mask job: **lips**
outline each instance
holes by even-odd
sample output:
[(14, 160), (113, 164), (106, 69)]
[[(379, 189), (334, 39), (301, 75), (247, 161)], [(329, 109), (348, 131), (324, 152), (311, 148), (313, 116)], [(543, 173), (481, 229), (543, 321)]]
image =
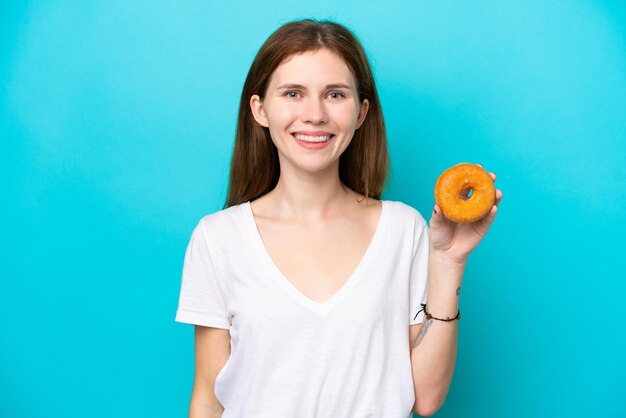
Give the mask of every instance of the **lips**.
[(297, 132), (292, 132), (292, 135), (299, 134), (299, 135), (314, 136), (330, 136), (334, 135), (330, 132), (324, 131), (295, 131)]
[(334, 134), (320, 135), (305, 135), (303, 134), (295, 133), (291, 135), (299, 142), (314, 143), (325, 143), (329, 141), (334, 138)]
[(320, 150), (326, 148), (330, 144), (334, 142), (335, 135), (316, 137), (312, 136), (308, 136), (296, 134), (291, 134), (295, 142), (300, 146), (306, 149), (313, 150)]

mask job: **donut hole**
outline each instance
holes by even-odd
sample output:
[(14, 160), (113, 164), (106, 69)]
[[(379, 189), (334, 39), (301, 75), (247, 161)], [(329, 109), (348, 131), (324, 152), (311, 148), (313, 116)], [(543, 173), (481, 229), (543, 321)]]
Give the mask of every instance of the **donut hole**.
[(473, 189), (471, 188), (466, 188), (461, 191), (461, 199), (463, 200), (467, 200), (471, 198), (473, 191)]

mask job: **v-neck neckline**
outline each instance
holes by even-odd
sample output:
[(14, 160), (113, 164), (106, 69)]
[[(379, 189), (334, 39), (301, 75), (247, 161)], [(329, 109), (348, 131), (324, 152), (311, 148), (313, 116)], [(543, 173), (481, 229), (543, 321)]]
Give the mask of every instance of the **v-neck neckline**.
[(346, 294), (364, 274), (364, 270), (375, 255), (375, 251), (382, 237), (386, 224), (388, 208), (388, 201), (381, 200), (381, 210), (376, 228), (367, 248), (353, 271), (339, 289), (329, 298), (323, 302), (317, 302), (302, 293), (282, 272), (271, 257), (263, 241), (255, 220), (251, 205), (251, 201), (247, 201), (243, 205), (247, 225), (256, 251), (270, 274), (282, 288), (300, 303), (311, 310), (321, 314), (327, 314)]

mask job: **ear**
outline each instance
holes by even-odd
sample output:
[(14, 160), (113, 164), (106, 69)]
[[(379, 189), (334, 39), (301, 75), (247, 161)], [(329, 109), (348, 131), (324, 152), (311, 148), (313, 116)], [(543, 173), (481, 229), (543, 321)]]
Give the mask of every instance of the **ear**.
[(369, 101), (366, 99), (364, 99), (363, 102), (360, 107), (358, 121), (357, 119), (357, 124), (355, 129), (359, 129), (359, 128), (362, 124), (364, 121), (368, 111), (369, 107)]
[(263, 107), (263, 103), (260, 99), (259, 95), (254, 94), (250, 100), (250, 105), (252, 113), (254, 118), (261, 126), (266, 127), (270, 127)]

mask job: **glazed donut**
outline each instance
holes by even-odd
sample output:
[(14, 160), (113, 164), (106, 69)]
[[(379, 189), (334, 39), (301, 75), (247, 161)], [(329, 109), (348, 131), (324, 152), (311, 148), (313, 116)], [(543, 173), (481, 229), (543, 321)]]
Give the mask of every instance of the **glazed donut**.
[(457, 223), (470, 223), (481, 219), (488, 214), (495, 202), (495, 185), (488, 172), (478, 165), (467, 163), (461, 163), (446, 169), (436, 181), (434, 195), (436, 203), (441, 209), (445, 217)]

